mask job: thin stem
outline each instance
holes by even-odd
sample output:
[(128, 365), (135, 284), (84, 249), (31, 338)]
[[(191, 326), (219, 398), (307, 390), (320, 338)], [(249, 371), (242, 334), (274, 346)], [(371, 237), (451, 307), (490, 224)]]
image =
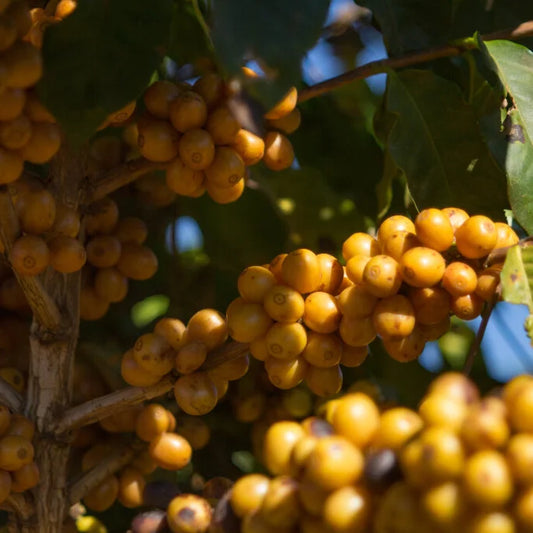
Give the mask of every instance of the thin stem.
[(192, 0), (192, 4), (194, 12), (199, 23), (204, 33), (209, 46), (212, 51), (214, 50), (214, 45), (211, 36), (210, 30), (206, 22), (202, 12), (199, 6), (198, 0)]
[(108, 477), (112, 475), (131, 462), (132, 460), (146, 445), (145, 443), (134, 442), (133, 444), (125, 445), (117, 449), (104, 459), (97, 465), (87, 472), (85, 472), (70, 484), (68, 491), (68, 503), (72, 505), (78, 502), (91, 490), (99, 485)]
[(497, 290), (492, 299), (487, 304), (481, 315), (482, 319), (474, 340), (469, 349), (462, 372), (466, 375), (469, 375), (473, 367), (475, 358), (479, 351), (483, 337), (485, 333), (490, 317), (495, 305), (499, 299), (500, 295), (500, 290)]
[(119, 412), (130, 406), (149, 400), (162, 395), (171, 390), (175, 380), (171, 375), (164, 378), (155, 385), (148, 387), (127, 387), (83, 403), (67, 410), (58, 422), (54, 430), (58, 434), (66, 432), (75, 428), (93, 423), (106, 417)]
[[(160, 396), (170, 391), (174, 384), (176, 377), (172, 375), (168, 375), (155, 385), (148, 387), (127, 387), (68, 409), (58, 421), (53, 430), (56, 434), (60, 435), (75, 428), (87, 425), (124, 410), (126, 408)], [(202, 365), (201, 370), (207, 370), (243, 356), (248, 352), (248, 344), (234, 342), (230, 342), (210, 353), (206, 362)]]
[(165, 164), (149, 161), (142, 157), (129, 161), (111, 170), (103, 175), (98, 177), (88, 184), (85, 194), (86, 203), (88, 203), (101, 199), (122, 187), (131, 183), (151, 171), (165, 169)]
[(22, 396), (6, 381), (2, 378), (0, 378), (0, 403), (8, 407), (12, 412), (17, 413), (21, 413), (23, 409), (24, 404)]
[[(385, 72), (390, 69), (395, 69), (427, 62), (441, 58), (460, 55), (466, 51), (477, 48), (477, 43), (474, 39), (468, 38), (445, 45), (411, 53), (399, 57), (382, 59), (367, 63), (343, 74), (303, 89), (299, 93), (298, 101), (303, 102), (331, 91), (356, 80), (363, 79), (376, 74)], [(484, 41), (499, 39), (516, 40), (533, 35), (533, 20), (522, 23), (514, 28), (499, 31), (481, 36)]]

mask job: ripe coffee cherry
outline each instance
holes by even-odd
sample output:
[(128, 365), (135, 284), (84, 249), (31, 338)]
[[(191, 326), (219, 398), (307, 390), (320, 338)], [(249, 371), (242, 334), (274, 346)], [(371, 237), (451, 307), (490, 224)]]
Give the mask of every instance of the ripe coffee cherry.
[(467, 448), (471, 450), (494, 449), (501, 449), (507, 442), (509, 438), (510, 432), (506, 417), (506, 411), (502, 399), (486, 397), (478, 404), (469, 408), (460, 430), (460, 435)]
[(111, 125), (115, 126), (121, 125), (132, 116), (136, 108), (136, 103), (137, 102), (133, 101), (128, 103), (119, 109), (113, 112), (107, 117), (106, 122)]
[(30, 140), (32, 127), (30, 119), (22, 114), (10, 121), (0, 123), (0, 144), (8, 149), (15, 150), (21, 148)]
[(369, 354), (368, 347), (363, 346), (361, 347), (357, 347), (345, 345), (343, 348), (341, 358), (340, 364), (345, 367), (350, 368), (354, 368), (360, 366), (366, 359)]
[(57, 152), (61, 144), (61, 135), (58, 125), (47, 122), (34, 122), (32, 125), (31, 136), (28, 142), (21, 148), (19, 152), (25, 160), (38, 164), (47, 163)]
[(138, 338), (132, 350), (132, 354), (139, 366), (151, 374), (162, 376), (171, 371), (174, 365), (174, 351), (169, 346), (164, 338), (158, 335), (151, 333), (147, 333)]
[(83, 499), (83, 503), (90, 509), (97, 512), (103, 512), (112, 506), (118, 496), (119, 490), (119, 483), (117, 478), (115, 475), (111, 475), (103, 480), (100, 484), (86, 494)]
[(413, 410), (403, 407), (395, 407), (386, 411), (381, 415), (379, 426), (374, 437), (373, 442), (376, 447), (386, 449), (400, 450), (402, 446), (421, 430), (423, 426), (423, 421), (419, 415)]
[(211, 135), (216, 145), (230, 145), (234, 142), (238, 132), (241, 128), (240, 124), (231, 111), (227, 106), (220, 106), (209, 113), (205, 128)]
[(148, 232), (146, 224), (142, 219), (135, 217), (126, 217), (119, 220), (114, 230), (114, 236), (122, 243), (126, 242), (139, 244), (143, 244), (146, 239)]
[(245, 180), (241, 179), (235, 184), (229, 187), (221, 187), (214, 184), (207, 180), (206, 181), (206, 190), (211, 199), (218, 204), (226, 204), (231, 203), (239, 199), (245, 191)]
[(495, 248), (499, 248), (503, 247), (512, 246), (519, 242), (519, 237), (511, 227), (507, 224), (500, 222), (496, 222), (495, 225), (497, 232), (497, 240)]
[(178, 156), (169, 165), (166, 170), (166, 183), (169, 189), (180, 195), (195, 197), (199, 190), (203, 189), (205, 180), (205, 174), (201, 171), (193, 170), (184, 164)]
[(57, 271), (63, 273), (70, 273), (79, 271), (85, 263), (87, 257), (85, 249), (81, 243), (77, 239), (63, 235), (60, 235), (48, 241), (48, 245), (50, 252), (50, 265)]
[(11, 422), (9, 427), (5, 435), (13, 435), (22, 437), (31, 442), (34, 436), (35, 432), (35, 424), (30, 420), (24, 416), (19, 414), (13, 414), (11, 417)]
[(269, 487), (270, 481), (267, 476), (260, 474), (248, 474), (238, 479), (232, 487), (230, 495), (230, 501), (233, 512), (241, 518), (258, 510), (261, 506)]
[(30, 441), (23, 436), (7, 434), (0, 439), (0, 468), (9, 471), (15, 471), (32, 462), (34, 457), (34, 449)]
[(107, 197), (90, 205), (90, 212), (86, 215), (85, 222), (85, 228), (88, 235), (93, 235), (99, 233), (107, 234), (112, 232), (118, 222), (119, 212), (116, 202), (110, 198)]
[(201, 95), (191, 90), (187, 90), (178, 95), (169, 105), (169, 116), (172, 124), (176, 130), (183, 133), (190, 130), (202, 127), (207, 119), (207, 106)]
[(513, 486), (510, 470), (503, 456), (495, 450), (482, 450), (471, 455), (466, 461), (463, 474), (463, 483), (465, 492), (469, 499), (482, 507), (490, 508), (503, 506), (512, 498)]
[(468, 294), (474, 292), (477, 286), (477, 275), (474, 269), (464, 262), (456, 261), (447, 265), (442, 280), (442, 286), (453, 296), (463, 296)]
[(494, 222), (488, 217), (481, 215), (476, 215), (469, 218), (457, 229), (455, 233), (457, 249), (465, 258), (475, 259), (483, 257), (489, 254), (494, 248), (497, 242), (498, 232)]
[(389, 238), (382, 243), (382, 253), (390, 256), (399, 262), (405, 252), (410, 249), (421, 245), (421, 242), (415, 234), (405, 230), (400, 230), (391, 234)]
[(391, 257), (384, 255), (376, 255), (371, 258), (366, 265), (363, 272), (363, 282), (365, 287), (370, 293), (379, 298), (383, 298), (397, 293), (402, 282), (402, 278), (400, 270), (400, 264)]
[(180, 374), (190, 374), (198, 369), (205, 362), (208, 353), (206, 345), (200, 341), (190, 341), (180, 348), (176, 356), (174, 367)]
[(186, 326), (181, 320), (173, 318), (166, 317), (159, 320), (154, 327), (154, 333), (164, 338), (169, 345), (175, 350), (179, 350), (185, 343), (185, 336)]
[(446, 396), (447, 395), (436, 393), (426, 394), (419, 407), (419, 413), (427, 426), (441, 426), (449, 428), (459, 433), (459, 431), (467, 414), (467, 407), (465, 403), (455, 398)]
[(318, 291), (323, 291), (335, 295), (337, 294), (344, 275), (342, 266), (338, 260), (332, 255), (326, 253), (317, 254), (317, 259), (319, 264), (320, 274), (320, 283), (317, 288)]
[(408, 296), (414, 309), (417, 323), (426, 325), (437, 324), (446, 319), (450, 311), (450, 294), (445, 290), (439, 287), (433, 287), (419, 288), (411, 287), (408, 292)]
[(343, 353), (343, 345), (340, 339), (336, 335), (317, 333), (311, 330), (308, 334), (307, 344), (302, 353), (302, 357), (313, 366), (326, 368), (338, 365), (341, 361)]
[(442, 213), (444, 213), (449, 219), (451, 224), (454, 231), (455, 232), (463, 223), (465, 221), (470, 217), (467, 212), (460, 208), (454, 207), (449, 207), (441, 209)]
[(108, 268), (116, 265), (121, 257), (121, 244), (119, 240), (111, 235), (99, 235), (94, 237), (88, 242), (86, 247), (87, 251), (87, 259), (89, 263), (98, 268)]
[(11, 490), (14, 492), (21, 493), (36, 486), (40, 480), (40, 473), (37, 465), (34, 461), (23, 466), (19, 469), (13, 472), (12, 473), (12, 479)]
[(142, 156), (151, 161), (158, 162), (166, 162), (170, 161), (176, 157), (178, 153), (178, 149), (179, 135), (168, 122), (161, 120), (151, 120), (143, 122), (139, 127), (138, 147)]
[(194, 341), (199, 341), (204, 343), (208, 351), (210, 351), (224, 343), (228, 336), (228, 329), (224, 317), (217, 311), (213, 309), (202, 309), (194, 314), (189, 320), (186, 334), (187, 342)]
[(135, 432), (139, 438), (147, 442), (151, 442), (158, 435), (169, 430), (169, 420), (166, 409), (162, 405), (155, 403), (151, 403), (143, 408), (137, 417), (135, 427)]
[(371, 316), (359, 317), (343, 316), (339, 325), (339, 335), (344, 342), (350, 346), (357, 347), (361, 347), (366, 346), (375, 339), (377, 334), (372, 317)]
[(289, 135), (298, 129), (300, 125), (301, 121), (301, 114), (299, 109), (295, 108), (288, 114), (278, 119), (269, 120), (268, 123), (269, 128), (272, 129), (277, 130), (287, 135)]
[(27, 88), (33, 86), (42, 77), (42, 58), (40, 50), (31, 44), (20, 40), (3, 53), (3, 62), (7, 70), (6, 86), (16, 88)]
[(179, 145), (179, 155), (183, 163), (191, 169), (196, 170), (205, 170), (211, 165), (215, 156), (215, 146), (213, 140), (208, 132), (202, 129), (198, 128), (187, 131), (180, 140)]
[(331, 436), (326, 436), (320, 439), (310, 454), (306, 462), (304, 475), (307, 480), (315, 484), (320, 488), (329, 491), (341, 488), (344, 486), (352, 484), (358, 481), (363, 473), (364, 459), (361, 451), (346, 439), (340, 436), (333, 435)]
[(130, 466), (128, 466), (120, 472), (118, 477), (119, 485), (118, 499), (123, 506), (129, 508), (133, 508), (138, 507), (144, 504), (144, 500), (143, 495), (146, 483), (145, 479), (142, 473), (136, 469)]
[(274, 357), (268, 356), (265, 361), (265, 368), (270, 382), (277, 388), (285, 390), (294, 388), (303, 381), (308, 371), (309, 365), (305, 359), (300, 356), (292, 360), (282, 360)]
[(10, 257), (13, 269), (23, 276), (34, 276), (45, 270), (50, 261), (50, 252), (46, 243), (42, 238), (32, 235), (25, 235), (18, 238), (13, 244)]
[(281, 274), (283, 282), (294, 289), (303, 294), (314, 291), (320, 283), (320, 266), (316, 255), (310, 250), (302, 248), (290, 252), (284, 259), (281, 268)]
[(437, 284), (441, 280), (445, 270), (445, 261), (440, 253), (430, 248), (424, 247), (416, 247), (407, 251), (402, 257), (400, 262), (401, 268), (401, 274), (405, 282), (414, 287), (430, 287)]
[(508, 419), (513, 430), (520, 432), (532, 432), (533, 424), (528, 414), (533, 405), (533, 387), (528, 381), (524, 381), (521, 385), (519, 383), (513, 387), (506, 388), (504, 398), (508, 411)]
[(205, 170), (205, 174), (209, 184), (223, 188), (227, 188), (235, 185), (244, 177), (245, 171), (245, 166), (243, 161), (239, 154), (232, 148), (227, 146), (220, 146), (215, 149), (215, 155), (210, 165)]
[(533, 435), (528, 433), (519, 433), (512, 436), (509, 441), (505, 453), (505, 457), (510, 469), (512, 475), (515, 482), (523, 486), (531, 486), (533, 483)]
[(440, 252), (448, 249), (453, 244), (454, 238), (454, 232), (453, 227), (447, 214), (436, 208), (429, 208), (421, 211), (416, 217), (415, 222), (416, 236), (424, 246), (431, 248)]
[(192, 374), (181, 376), (176, 382), (174, 386), (174, 396), (179, 407), (188, 414), (200, 416), (208, 413), (216, 406), (218, 398), (218, 393), (216, 385), (206, 372), (196, 372)]
[(123, 275), (131, 279), (138, 280), (146, 280), (153, 276), (157, 270), (158, 266), (158, 261), (156, 256), (152, 250), (146, 246), (133, 243), (123, 243), (121, 247), (121, 253), (118, 261), (116, 267)]
[(193, 416), (188, 416), (184, 415), (180, 417), (180, 421), (178, 429), (179, 434), (185, 438), (189, 443), (193, 450), (202, 449), (209, 443), (211, 436), (210, 428), (203, 419)]
[(209, 109), (213, 108), (224, 96), (225, 86), (223, 79), (217, 74), (213, 72), (208, 72), (199, 78), (193, 85), (192, 89), (200, 95), (204, 100)]
[(415, 310), (409, 299), (405, 296), (398, 294), (380, 300), (375, 306), (372, 317), (374, 326), (378, 335), (382, 337), (406, 337), (413, 331), (415, 324)]
[(266, 293), (263, 304), (265, 310), (272, 319), (281, 322), (295, 322), (303, 317), (305, 306), (303, 297), (297, 290), (285, 285), (275, 285)]
[(415, 325), (415, 327), (411, 333), (406, 337), (400, 338), (382, 338), (385, 349), (392, 358), (400, 362), (408, 362), (413, 360), (420, 356), (425, 346), (426, 338), (422, 330)]
[(345, 269), (345, 274), (353, 284), (359, 284), (363, 283), (364, 269), (371, 258), (364, 255), (356, 254), (349, 259), (346, 264)]
[(338, 393), (342, 387), (343, 379), (342, 372), (339, 365), (336, 365), (328, 367), (317, 367), (310, 364), (305, 376), (305, 380), (306, 384), (311, 391), (318, 396), (323, 397), (331, 396)]
[(188, 442), (181, 436), (175, 433), (162, 433), (157, 436), (151, 441), (149, 449), (150, 456), (155, 460), (160, 467), (169, 470), (180, 470), (186, 466), (191, 460), (192, 450)]
[(94, 279), (94, 289), (99, 298), (106, 301), (114, 303), (122, 301), (126, 297), (128, 290), (128, 279), (124, 276), (114, 267), (102, 268), (97, 269)]
[(244, 300), (254, 303), (262, 303), (268, 290), (272, 288), (276, 284), (276, 280), (271, 271), (264, 267), (260, 266), (252, 266), (243, 270), (239, 276), (237, 281), (237, 285), (239, 293)]
[(17, 152), (16, 152), (2, 148), (0, 148), (0, 185), (11, 183), (18, 179), (22, 173), (24, 164), (24, 158)]
[(32, 233), (38, 235), (52, 229), (56, 215), (56, 203), (52, 194), (48, 191), (44, 189), (31, 191), (21, 196), (17, 202), (17, 210), (22, 230), (27, 233)]
[[(24, 112), (32, 122), (56, 122), (55, 118), (49, 111), (40, 101), (36, 94), (30, 91), (27, 94), (26, 101), (24, 107)], [(0, 95), (0, 102), (2, 97)]]
[(265, 137), (265, 149), (263, 159), (263, 161), (268, 168), (275, 171), (283, 170), (290, 167), (294, 160), (294, 152), (292, 144), (288, 138), (281, 133), (273, 131), (269, 131)]
[(74, 238), (78, 236), (80, 225), (80, 219), (76, 210), (72, 208), (68, 207), (63, 204), (56, 204), (55, 218), (51, 230), (51, 232), (56, 234), (63, 235)]
[[(237, 298), (231, 302), (226, 311), (227, 324), (229, 335), (235, 340), (239, 342), (250, 342), (266, 334), (272, 323), (272, 320), (260, 303), (247, 302), (242, 298)], [(303, 306), (303, 298), (302, 300), (302, 308)]]
[(329, 495), (324, 504), (323, 516), (325, 525), (335, 531), (340, 531), (344, 532), (353, 531), (366, 531), (371, 517), (371, 495), (366, 489), (356, 486), (347, 486), (336, 490)]
[(269, 120), (278, 119), (287, 115), (294, 109), (297, 103), (298, 95), (297, 89), (295, 87), (291, 87), (281, 100), (264, 115), (264, 119), (265, 118)]
[(484, 305), (484, 301), (474, 293), (473, 293), (462, 296), (452, 297), (451, 300), (451, 311), (459, 318), (463, 320), (472, 320), (481, 314)]
[(171, 501), (167, 509), (167, 521), (170, 528), (174, 533), (182, 533), (186, 532), (197, 533), (207, 533), (211, 521), (212, 515), (212, 511), (211, 507), (207, 501), (199, 496), (191, 494), (180, 494)]
[(262, 138), (245, 129), (241, 128), (235, 136), (231, 145), (239, 155), (240, 155), (246, 166), (251, 166), (259, 162), (263, 158), (265, 149), (265, 143)]
[(489, 302), (493, 299), (500, 282), (500, 270), (497, 268), (490, 267), (478, 273), (477, 283), (475, 291), (475, 294), (481, 297), (485, 301)]
[(400, 231), (406, 231), (412, 233), (416, 233), (415, 226), (411, 220), (402, 215), (394, 215), (389, 217), (382, 222), (378, 228), (377, 237), (378, 242), (382, 244), (388, 240), (393, 233)]
[(352, 257), (356, 255), (361, 255), (369, 257), (372, 257), (381, 253), (381, 247), (376, 239), (366, 233), (358, 232), (353, 234), (344, 241), (342, 247), (342, 252), (343, 258), (347, 261)]
[(169, 108), (172, 101), (175, 100), (180, 93), (180, 90), (176, 84), (167, 80), (158, 80), (149, 86), (142, 97), (147, 110), (155, 117), (161, 119), (167, 119), (169, 116)]
[(290, 470), (291, 453), (297, 442), (306, 434), (298, 422), (286, 421), (277, 422), (270, 426), (266, 433), (264, 438), (263, 455), (263, 461), (268, 470), (274, 475), (289, 474)]
[(356, 319), (357, 318), (370, 316), (373, 312), (379, 298), (369, 292), (361, 283), (360, 285), (354, 285), (343, 290), (337, 297), (338, 304), (343, 316)]
[(307, 341), (307, 336), (305, 328), (299, 323), (296, 322), (292, 323), (276, 323), (272, 325), (266, 333), (265, 338), (269, 355), (278, 359), (289, 360), (295, 359), (305, 348)]
[(26, 100), (26, 92), (22, 89), (4, 87), (0, 92), (0, 120), (5, 121), (15, 119), (23, 110)]

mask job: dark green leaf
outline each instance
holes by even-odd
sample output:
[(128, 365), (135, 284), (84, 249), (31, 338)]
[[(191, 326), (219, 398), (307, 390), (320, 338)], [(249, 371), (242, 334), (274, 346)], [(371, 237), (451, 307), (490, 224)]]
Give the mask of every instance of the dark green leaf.
[(402, 55), (410, 51), (421, 49), (446, 42), (449, 26), (452, 16), (452, 0), (440, 0), (436, 2), (428, 2), (424, 0), (359, 0), (358, 4), (371, 9), (378, 23), (390, 56)]
[(171, 58), (179, 64), (192, 63), (196, 62), (199, 58), (212, 57), (212, 50), (209, 44), (208, 39), (203, 30), (194, 11), (192, 4), (189, 0), (178, 0), (174, 7), (171, 30), (171, 36), (168, 54)]
[(285, 93), (290, 86), (297, 84), (300, 79), (301, 62), (306, 52), (314, 45), (318, 38), (327, 13), (329, 0), (272, 0), (268, 2), (251, 2), (247, 0), (234, 0), (230, 2), (218, 1), (214, 3), (212, 20), (213, 28), (212, 36), (217, 54), (223, 66), (230, 74), (237, 75), (246, 60), (254, 59), (260, 62), (268, 71), (272, 83), (255, 85), (256, 91), (265, 106), (270, 107)]
[(204, 248), (210, 259), (220, 267), (238, 271), (247, 266), (268, 262), (276, 255), (284, 251), (287, 237), (287, 229), (270, 200), (261, 192), (247, 188), (241, 198), (236, 202), (224, 205), (216, 204), (206, 195), (201, 198), (183, 202), (183, 214), (188, 214), (196, 219), (204, 235)]
[(503, 217), (503, 209), (507, 206), (505, 177), (492, 158), (481, 136), (473, 108), (465, 102), (457, 85), (441, 78), (428, 71), (409, 70), (399, 74), (390, 72), (386, 97), (387, 111), (396, 115), (396, 120), (389, 133), (387, 147), (396, 163), (405, 175), (413, 198), (418, 207), (456, 205), (474, 213), (484, 213), (499, 219)]
[(70, 140), (75, 143), (81, 142), (90, 136), (109, 114), (137, 98), (148, 83), (164, 54), (168, 39), (172, 10), (172, 0), (153, 0), (148, 3), (143, 0), (93, 0), (80, 2), (74, 13), (60, 23), (47, 28), (43, 45), (44, 75), (38, 86), (39, 93), (45, 105), (54, 113)]
[(531, 89), (533, 85), (533, 53), (523, 46), (507, 41), (489, 41), (481, 45), (488, 63), (497, 75), (501, 83), (500, 94), (501, 98), (509, 96), (511, 106), (503, 123), (503, 131), (499, 128), (500, 124), (495, 124), (491, 142), (491, 148), (500, 165), (504, 168), (507, 175), (510, 202), (515, 218), (526, 230), (529, 234), (533, 234), (533, 95)]

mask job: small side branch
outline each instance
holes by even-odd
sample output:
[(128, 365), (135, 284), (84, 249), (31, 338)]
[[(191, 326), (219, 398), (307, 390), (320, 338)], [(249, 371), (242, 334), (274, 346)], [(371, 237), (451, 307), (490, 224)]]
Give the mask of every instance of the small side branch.
[[(439, 58), (457, 56), (468, 50), (475, 49), (478, 44), (472, 39), (466, 39), (462, 41), (412, 53), (395, 58), (389, 58), (370, 62), (336, 77), (300, 90), (298, 101), (302, 102), (329, 92), (354, 81), (366, 78), (376, 74), (383, 73), (391, 69), (397, 69), (431, 61)], [(533, 35), (533, 20), (525, 22), (514, 28), (499, 31), (481, 36), (486, 41), (500, 39), (518, 40)]]
[(101, 199), (122, 187), (129, 184), (149, 172), (156, 170), (164, 169), (166, 165), (150, 161), (141, 157), (136, 159), (129, 161), (111, 170), (105, 174), (96, 178), (88, 187), (87, 196), (87, 203)]
[[(59, 329), (61, 322), (60, 312), (51, 296), (47, 293), (38, 277), (30, 276), (22, 276), (14, 272), (38, 323), (46, 329), (52, 331), (56, 331)], [(20, 232), (18, 219), (14, 210), (9, 193), (5, 187), (0, 190), (0, 240), (8, 257), (10, 257), (12, 246), (14, 240)]]
[(57, 434), (61, 434), (78, 427), (90, 424), (123, 410), (130, 406), (155, 398), (164, 394), (172, 389), (175, 379), (174, 377), (170, 376), (164, 378), (155, 385), (148, 387), (128, 387), (83, 403), (67, 410), (54, 429)]
[(21, 413), (23, 409), (23, 399), (21, 395), (6, 381), (0, 377), (0, 403), (8, 407), (12, 412), (17, 413)]
[(85, 472), (77, 479), (70, 484), (68, 491), (68, 501), (71, 506), (78, 502), (90, 491), (97, 486), (108, 477), (115, 473), (131, 462), (134, 457), (139, 453), (146, 444), (144, 443), (134, 442), (136, 443), (120, 447), (112, 453), (96, 466), (87, 472)]
[(249, 353), (249, 343), (229, 342), (209, 354), (205, 363), (202, 365), (201, 370), (208, 370), (216, 367), (224, 363), (240, 358)]

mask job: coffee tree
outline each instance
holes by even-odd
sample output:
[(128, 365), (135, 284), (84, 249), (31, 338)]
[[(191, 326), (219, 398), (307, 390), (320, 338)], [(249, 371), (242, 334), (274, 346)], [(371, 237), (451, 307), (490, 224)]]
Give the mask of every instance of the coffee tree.
[[(6, 532), (110, 531), (196, 533), (364, 533), (459, 532), (476, 533), (525, 533), (533, 530), (533, 377), (524, 373), (501, 385), (487, 375), (479, 345), (495, 305), (501, 300), (533, 307), (530, 235), (533, 231), (533, 54), (533, 12), (525, 2), (380, 2), (276, 1), (264, 3), (185, 0), (48, 0), (1, 0), (0, 13), (0, 499)], [(435, 377), (417, 362), (429, 342), (439, 341), (446, 371)], [(387, 57), (354, 68), (357, 54), (370, 48), (369, 35), (386, 43)], [(376, 74), (387, 74), (383, 96), (371, 91), (365, 80)], [(463, 323), (479, 316), (482, 322), (474, 338)], [(325, 80), (319, 71), (333, 67), (342, 74)], [(523, 326), (532, 335), (531, 316)]]

